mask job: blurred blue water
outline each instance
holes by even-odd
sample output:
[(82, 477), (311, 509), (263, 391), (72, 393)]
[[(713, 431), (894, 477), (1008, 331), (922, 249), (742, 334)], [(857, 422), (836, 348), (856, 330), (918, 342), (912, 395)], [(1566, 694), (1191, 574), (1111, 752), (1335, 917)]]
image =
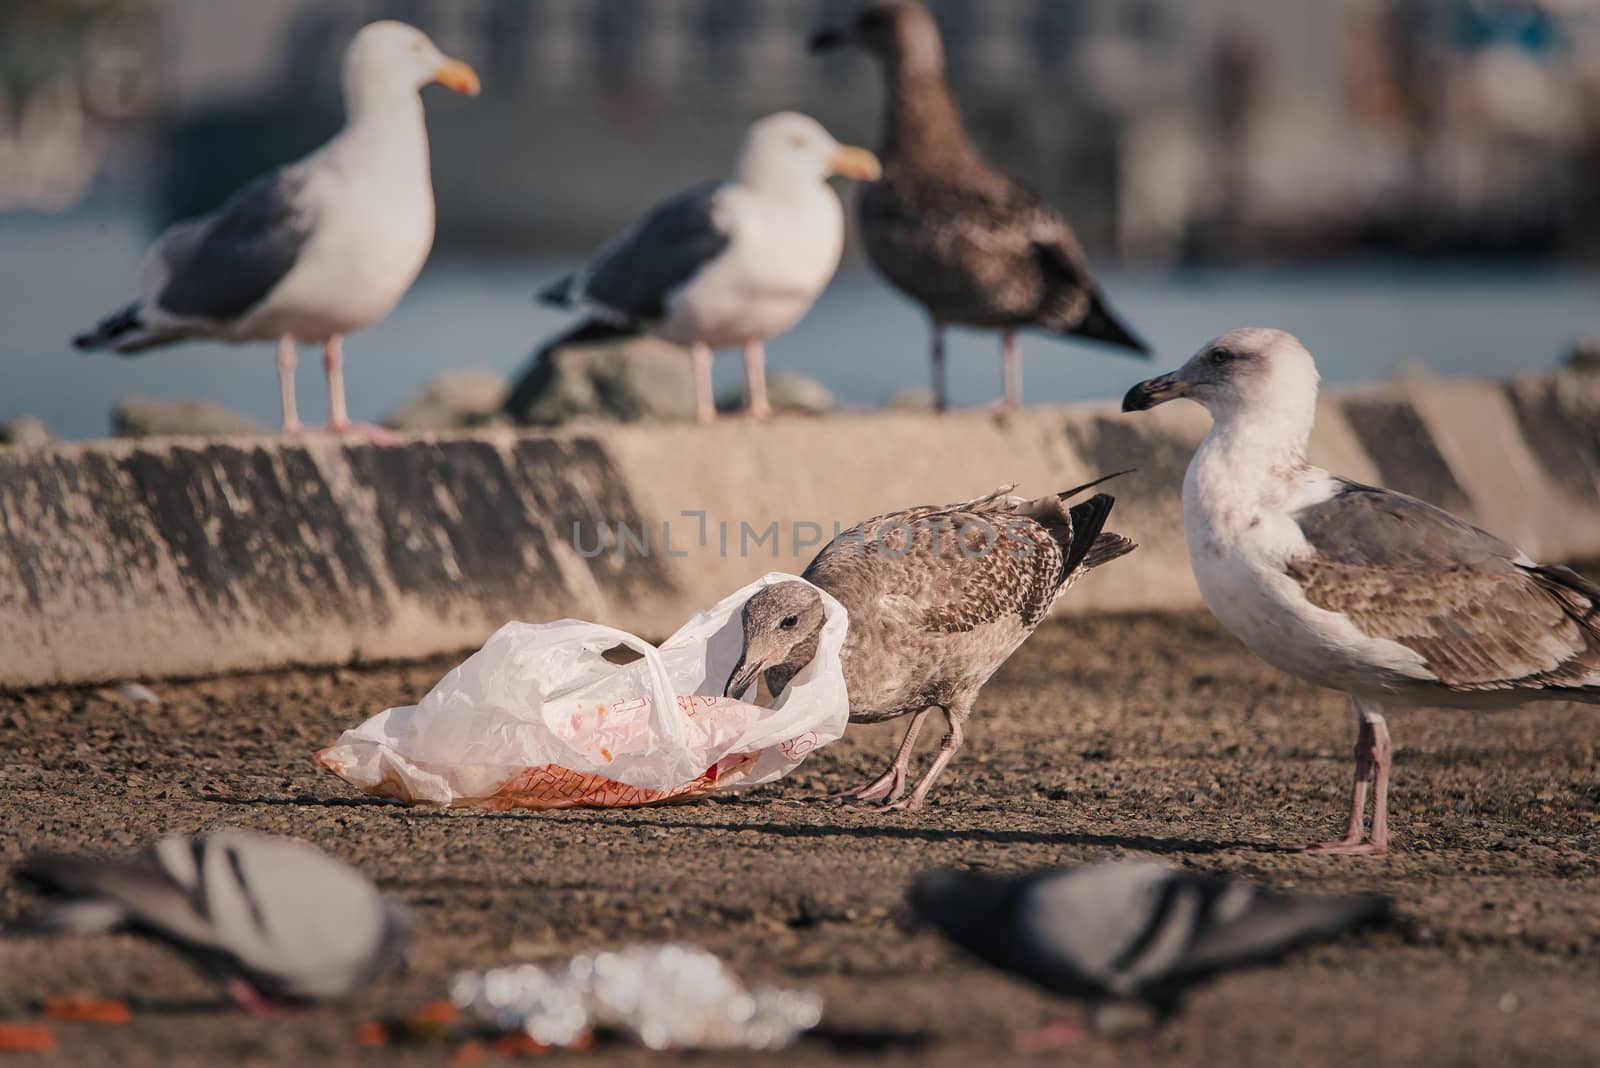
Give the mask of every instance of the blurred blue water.
[[(1241, 325), (1277, 325), (1299, 334), (1317, 356), (1327, 381), (1379, 380), (1402, 366), (1423, 365), (1442, 375), (1500, 375), (1552, 367), (1578, 335), (1600, 332), (1600, 276), (1541, 266), (1451, 267), (1398, 264), (1329, 268), (1261, 268), (1151, 274), (1109, 273), (1103, 279), (1115, 305), (1157, 348), (1151, 365), (1092, 347), (1032, 336), (1024, 343), (1026, 397), (1036, 404), (1119, 397), (1134, 380), (1179, 363), (1210, 336)], [(277, 417), (272, 347), (193, 344), (132, 359), (75, 353), (67, 339), (132, 297), (134, 276), (149, 234), (133, 213), (58, 218), (0, 216), (0, 421), (22, 414), (38, 415), (63, 437), (84, 438), (107, 433), (111, 408), (126, 394), (211, 399), (274, 426)], [(352, 415), (374, 420), (407, 400), (444, 369), (473, 367), (514, 374), (539, 339), (564, 327), (570, 317), (531, 304), (532, 291), (570, 266), (562, 261), (434, 261), (392, 318), (349, 340), (347, 368)], [(878, 405), (897, 388), (927, 383), (927, 329), (919, 312), (861, 267), (846, 268), (807, 320), (769, 346), (771, 366), (818, 377), (850, 404)], [(957, 404), (985, 403), (999, 392), (997, 343), (992, 336), (957, 331), (951, 337), (951, 387)], [(303, 356), (299, 391), (303, 417), (319, 421), (327, 412), (319, 360)], [(738, 360), (718, 360), (718, 391), (739, 384)]]

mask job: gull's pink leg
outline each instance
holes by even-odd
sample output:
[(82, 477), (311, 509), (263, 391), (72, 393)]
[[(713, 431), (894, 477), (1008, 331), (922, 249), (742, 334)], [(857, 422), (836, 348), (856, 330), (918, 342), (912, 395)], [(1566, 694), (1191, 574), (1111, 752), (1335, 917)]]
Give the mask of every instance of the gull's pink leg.
[(400, 445), (403, 440), (400, 435), (386, 428), (364, 423), (352, 423), (348, 418), (343, 371), (342, 336), (335, 334), (326, 340), (324, 360), (329, 399), (329, 418), (327, 429), (334, 433), (356, 433), (376, 446), (389, 447)]
[(1015, 329), (1008, 329), (1003, 332), (1001, 354), (1002, 360), (1003, 394), (999, 407), (1000, 412), (1012, 412), (1020, 408), (1022, 393), (1020, 352)]
[(1089, 1028), (1079, 1021), (1063, 1020), (1018, 1034), (1014, 1040), (1016, 1051), (1027, 1054), (1036, 1054), (1061, 1051), (1083, 1044), (1090, 1036)]
[(280, 382), (281, 428), (285, 434), (299, 433), (303, 428), (298, 416), (295, 389), (295, 374), (298, 362), (295, 343), (292, 337), (285, 336), (280, 339), (277, 354), (277, 366)]
[(945, 708), (949, 729), (931, 766), (908, 797), (883, 805), (886, 810), (902, 810), (913, 811), (921, 807), (935, 780), (964, 742), (963, 722), (970, 713), (970, 708), (958, 707)]
[(848, 800), (871, 803), (895, 800), (903, 790), (908, 774), (908, 766), (919, 733), (927, 717), (934, 710), (932, 705), (916, 713), (903, 738), (891, 767), (880, 777), (865, 785), (829, 796), (826, 800)]
[[(1355, 747), (1355, 773), (1352, 788), (1351, 812), (1345, 836), (1341, 839), (1301, 847), (1307, 853), (1333, 855), (1380, 855), (1387, 852), (1389, 841), (1387, 822), (1387, 794), (1392, 755), (1392, 745), (1380, 704), (1351, 695), (1351, 704), (1358, 720), (1358, 737)], [(1374, 795), (1373, 818), (1370, 836), (1363, 833), (1365, 803), (1370, 785)]]
[(716, 419), (716, 413), (712, 382), (712, 350), (704, 344), (697, 342), (691, 346), (691, 357), (695, 394), (696, 421), (703, 425), (712, 424)]
[(948, 409), (945, 332), (943, 324), (934, 320), (932, 327), (931, 361), (934, 408), (936, 413), (945, 413)]
[(229, 980), (225, 987), (226, 996), (239, 1008), (257, 1017), (272, 1017), (280, 1014), (280, 1007), (268, 1000), (243, 979), (235, 978)]
[(747, 416), (755, 421), (764, 421), (771, 418), (772, 412), (769, 402), (766, 384), (764, 343), (759, 340), (751, 340), (744, 346), (744, 361), (748, 394), (749, 398)]

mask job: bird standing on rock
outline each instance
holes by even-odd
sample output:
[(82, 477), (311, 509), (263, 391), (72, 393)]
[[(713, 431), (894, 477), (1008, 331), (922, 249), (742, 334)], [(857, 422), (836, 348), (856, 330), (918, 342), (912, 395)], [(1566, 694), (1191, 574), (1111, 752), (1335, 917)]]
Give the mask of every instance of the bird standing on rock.
[[(997, 876), (943, 869), (917, 877), (908, 896), (914, 916), (983, 961), (1054, 994), (1086, 1000), (1089, 1029), (1100, 1029), (1106, 1008), (1121, 1003), (1140, 1003), (1155, 1011), (1158, 1024), (1175, 1015), (1187, 990), (1222, 972), (1277, 960), (1297, 947), (1326, 940), (1385, 919), (1389, 908), (1382, 899), (1367, 895), (1322, 896), (1273, 894), (1243, 881), (1196, 873), (1155, 861), (1134, 859), (1016, 876)], [(1060, 1025), (1024, 1036), (1024, 1043), (1039, 1049), (1083, 1037), (1083, 1028)]]
[(403, 963), (413, 927), (409, 911), (397, 902), (386, 900), (372, 883), (353, 868), (300, 841), (240, 831), (219, 831), (200, 838), (165, 836), (141, 854), (123, 860), (48, 855), (29, 859), (19, 875), (58, 900), (30, 925), (35, 931), (92, 934), (127, 928), (166, 942), (225, 985), (229, 996), (243, 1008), (262, 1013), (279, 1004), (314, 1002), (337, 997)]
[[(870, 519), (828, 543), (801, 576), (841, 602), (850, 619), (841, 659), (853, 723), (875, 723), (911, 714), (913, 718), (891, 767), (877, 780), (834, 797), (889, 809), (917, 809), (963, 742), (964, 724), (983, 685), (1037, 627), (1057, 599), (1083, 575), (1134, 550), (1133, 542), (1102, 529), (1115, 501), (1103, 493), (1069, 509), (1065, 500), (1102, 481), (1032, 501), (1001, 491), (964, 504), (910, 509)], [(821, 597), (806, 583), (784, 582), (765, 587), (747, 601), (742, 611), (743, 651), (724, 692), (737, 697), (763, 678), (774, 698), (815, 654), (824, 619)], [(943, 710), (950, 728), (931, 767), (907, 797), (908, 766), (920, 729), (935, 707)]]
[[(1305, 848), (1321, 853), (1380, 854), (1388, 850), (1387, 797), (1392, 748), (1383, 712), (1388, 706), (1503, 708), (1548, 699), (1600, 703), (1600, 586), (1564, 567), (1538, 564), (1518, 549), (1445, 511), (1407, 495), (1350, 481), (1307, 463), (1307, 447), (1315, 415), (1319, 376), (1310, 354), (1296, 338), (1278, 329), (1242, 329), (1214, 339), (1177, 371), (1140, 383), (1125, 395), (1124, 411), (1142, 411), (1184, 396), (1209, 409), (1214, 423), (1188, 467), (1183, 489), (1185, 532), (1192, 569), (1209, 610), (1249, 648), (1279, 670), (1348, 694), (1358, 727), (1350, 814), (1345, 837)], [(1368, 788), (1374, 795), (1370, 834), (1363, 830)]]
[(663, 202), (632, 229), (605, 246), (582, 269), (542, 290), (539, 298), (560, 307), (585, 307), (592, 317), (565, 336), (567, 342), (592, 341), (647, 332), (691, 348), (697, 421), (708, 424), (716, 419), (710, 364), (715, 349), (743, 347), (750, 417), (763, 420), (771, 415), (765, 383), (765, 340), (792, 328), (811, 308), (837, 270), (844, 246), (844, 209), (826, 179), (836, 175), (869, 182), (881, 173), (877, 159), (865, 150), (839, 144), (817, 121), (797, 113), (783, 112), (758, 120), (746, 135), (732, 179), (697, 186)]
[(140, 299), (101, 322), (95, 331), (74, 339), (79, 350), (108, 349), (127, 356), (190, 339), (277, 342), (282, 426), (287, 433), (301, 430), (294, 389), (297, 343), (322, 342), (329, 395), (329, 431), (359, 431), (380, 442), (394, 439), (383, 429), (350, 423), (343, 378), (343, 336), (387, 317), (417, 278), (430, 252), (434, 238), (435, 210), (426, 126), (418, 90), (435, 81), (468, 96), (479, 93), (479, 78), (466, 63), (445, 57), (424, 33), (406, 24), (383, 20), (363, 27), (350, 45), (344, 64), (345, 127), (311, 156), (265, 174), (241, 189), (213, 213), (170, 228), (149, 251), (140, 272)]
[(932, 373), (936, 408), (947, 407), (944, 332), (950, 324), (1002, 330), (1003, 410), (1013, 410), (1023, 402), (1017, 330), (1031, 328), (1098, 341), (1144, 356), (1149, 350), (1110, 310), (1064, 217), (1025, 185), (988, 165), (971, 145), (945, 79), (944, 47), (937, 24), (923, 4), (904, 0), (871, 3), (847, 26), (819, 31), (810, 42), (815, 53), (853, 45), (874, 54), (883, 67), (889, 95), (880, 153), (884, 178), (865, 189), (859, 203), (859, 222), (867, 252), (880, 273), (927, 309), (932, 323)]

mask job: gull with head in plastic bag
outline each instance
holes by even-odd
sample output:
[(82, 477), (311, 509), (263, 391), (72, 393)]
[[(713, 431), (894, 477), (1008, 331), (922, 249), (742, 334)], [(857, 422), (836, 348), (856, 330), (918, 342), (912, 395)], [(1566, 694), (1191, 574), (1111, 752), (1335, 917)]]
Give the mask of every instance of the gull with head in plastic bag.
[[(841, 657), (853, 723), (875, 723), (912, 714), (913, 718), (890, 769), (870, 783), (830, 798), (888, 809), (920, 809), (936, 779), (962, 744), (965, 724), (979, 690), (1045, 618), (1057, 598), (1085, 574), (1134, 550), (1134, 542), (1103, 529), (1115, 499), (1105, 493), (1070, 508), (1065, 502), (1105, 479), (1033, 501), (1010, 495), (1009, 487), (964, 504), (915, 508), (879, 516), (837, 536), (810, 564), (801, 577), (838, 600), (848, 611), (849, 624)], [(744, 649), (724, 691), (730, 696), (745, 693), (761, 678), (775, 697), (816, 653), (823, 620), (822, 602), (811, 585), (790, 582), (770, 585), (749, 598), (743, 609)], [(909, 761), (922, 726), (935, 707), (944, 711), (949, 729), (930, 768), (907, 796)]]

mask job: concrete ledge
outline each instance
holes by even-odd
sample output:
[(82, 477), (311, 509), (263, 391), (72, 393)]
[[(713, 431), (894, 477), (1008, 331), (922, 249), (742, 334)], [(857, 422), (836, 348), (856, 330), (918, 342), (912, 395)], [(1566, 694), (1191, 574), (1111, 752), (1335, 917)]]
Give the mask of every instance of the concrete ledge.
[[(758, 427), (590, 427), (540, 434), (499, 431), (416, 440), (390, 451), (320, 439), (161, 440), (0, 449), (0, 686), (27, 686), (420, 656), (472, 647), (507, 619), (593, 618), (649, 635), (667, 634), (691, 612), (768, 570), (800, 568), (835, 528), (900, 506), (971, 498), (1008, 482), (1039, 495), (1127, 466), (1141, 470), (1117, 484), (1113, 527), (1142, 543), (1138, 554), (1081, 584), (1061, 607), (1067, 612), (1198, 606), (1184, 547), (1178, 492), (1190, 453), (1208, 423), (1193, 405), (1172, 405), (1135, 419), (1104, 406), (1030, 410), (1010, 418), (876, 413)], [(1561, 375), (1503, 383), (1418, 380), (1325, 397), (1312, 458), (1350, 477), (1382, 483), (1448, 506), (1547, 560), (1600, 556), (1600, 376)]]

